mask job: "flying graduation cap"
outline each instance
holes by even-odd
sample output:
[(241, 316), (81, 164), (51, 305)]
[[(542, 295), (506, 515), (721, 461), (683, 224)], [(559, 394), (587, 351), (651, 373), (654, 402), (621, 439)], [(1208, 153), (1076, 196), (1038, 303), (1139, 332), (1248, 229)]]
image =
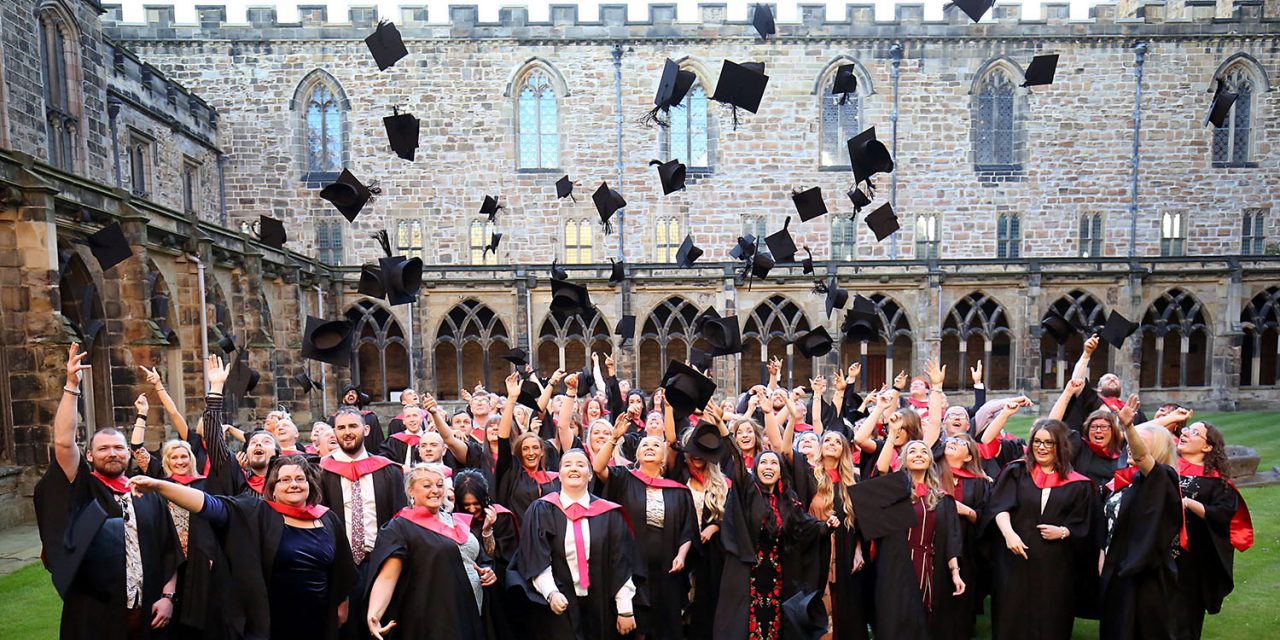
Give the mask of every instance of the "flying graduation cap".
[(676, 191), (684, 189), (687, 170), (687, 166), (675, 159), (673, 159), (665, 163), (658, 160), (651, 160), (650, 166), (657, 166), (660, 180), (664, 195), (668, 195)]
[(336, 320), (332, 321), (308, 315), (305, 325), (302, 348), (302, 357), (338, 366), (349, 366), (353, 328), (351, 323), (345, 320)]
[(496, 256), (503, 233), (498, 232), (491, 233), (489, 244), (484, 249), (482, 253), (482, 257), (487, 255), (489, 252), (493, 252)]
[(579, 316), (587, 314), (593, 307), (586, 287), (564, 280), (552, 280), (551, 286), (552, 298), (549, 309), (560, 317)]
[(700, 331), (701, 337), (705, 339), (710, 347), (710, 356), (715, 357), (740, 353), (744, 350), (741, 335), (740, 325), (736, 316), (729, 316), (720, 318), (710, 318), (703, 322)]
[(725, 59), (713, 96), (712, 100), (732, 106), (734, 128), (738, 123), (737, 109), (741, 108), (753, 113), (757, 112), (769, 79), (764, 73), (761, 63), (747, 63), (739, 64)]
[(802, 221), (807, 221), (820, 216), (825, 215), (828, 211), (822, 197), (821, 187), (813, 187), (806, 190), (792, 192), (792, 199)]
[(730, 256), (737, 260), (748, 260), (755, 254), (757, 242), (755, 236), (749, 233), (744, 236), (738, 237), (735, 246), (730, 251)]
[(807, 252), (807, 257), (802, 262), (802, 272), (806, 275), (814, 274), (814, 264), (811, 250), (807, 246), (803, 248)]
[(558, 265), (558, 258), (552, 262), (550, 273), (552, 281), (561, 280), (568, 280), (568, 275), (566, 270), (562, 267)]
[(623, 315), (620, 319), (616, 327), (614, 334), (621, 337), (621, 342), (624, 346), (628, 340), (634, 340), (636, 328), (636, 316), (632, 315)]
[(393, 115), (384, 117), (383, 122), (388, 138), (390, 146), (397, 156), (405, 160), (414, 161), (415, 152), (419, 145), (420, 121), (410, 113), (400, 114), (397, 108), (393, 108)]
[(647, 126), (654, 124), (664, 128), (669, 126), (669, 122), (662, 117), (669, 114), (669, 110), (674, 107), (678, 107), (696, 81), (696, 74), (692, 71), (680, 69), (679, 65), (672, 60), (667, 59), (664, 64), (663, 72), (656, 91), (654, 101), (655, 107), (651, 110), (641, 119), (641, 123)]
[(626, 201), (618, 191), (609, 188), (607, 182), (603, 182), (593, 194), (592, 198), (604, 228), (606, 234), (613, 232), (609, 221), (618, 210), (626, 206)]
[(1021, 86), (1024, 87), (1048, 85), (1053, 83), (1060, 54), (1046, 54), (1035, 56), (1024, 73), (1024, 81)]
[(677, 266), (689, 268), (704, 254), (703, 250), (695, 245), (691, 234), (688, 234), (678, 249), (676, 256), (676, 260)]
[(398, 61), (409, 54), (404, 44), (400, 33), (394, 24), (389, 21), (383, 20), (378, 25), (374, 33), (365, 38), (365, 42), (373, 56), (381, 72), (392, 66)]
[(877, 307), (874, 301), (861, 295), (854, 295), (851, 308), (845, 315), (841, 330), (847, 339), (853, 341), (872, 341), (878, 338), (881, 323)]
[(1075, 331), (1074, 326), (1059, 313), (1055, 310), (1051, 310), (1043, 319), (1041, 323), (1041, 328), (1044, 332), (1053, 337), (1058, 344), (1063, 344)]
[(317, 388), (317, 386), (305, 371), (304, 372), (300, 372), (294, 375), (293, 379), (297, 382), (302, 389), (302, 394), (307, 394), (313, 389)]
[(839, 104), (842, 105), (846, 104), (849, 96), (857, 93), (857, 77), (855, 71), (857, 67), (853, 64), (842, 64), (837, 69), (832, 86), (832, 95), (840, 95)]
[(855, 186), (864, 182), (868, 184), (868, 196), (874, 197), (874, 191), (869, 180), (877, 173), (894, 171), (894, 163), (890, 153), (885, 145), (876, 139), (875, 128), (871, 127), (846, 142), (851, 165), (855, 178)]
[(789, 231), (790, 215), (785, 220), (783, 229), (770, 235), (765, 238), (765, 242), (773, 258), (777, 262), (793, 262), (797, 252), (797, 248)]
[(950, 4), (959, 8), (976, 23), (981, 21), (982, 17), (988, 12), (995, 3), (995, 0), (955, 0)]
[(1105, 324), (1100, 333), (1101, 338), (1113, 346), (1118, 349), (1122, 348), (1124, 341), (1138, 329), (1139, 325), (1128, 320), (1125, 316), (1112, 309)]
[(112, 268), (132, 256), (133, 252), (119, 222), (113, 222), (87, 237), (88, 247), (104, 272)]
[(837, 308), (843, 309), (847, 303), (849, 296), (849, 292), (839, 287), (837, 277), (833, 275), (827, 282), (817, 281), (814, 288), (815, 292), (825, 294), (825, 301), (824, 303), (827, 317), (829, 318), (833, 310)]
[(1202, 126), (1207, 126), (1210, 122), (1217, 128), (1222, 128), (1225, 124), (1226, 118), (1232, 107), (1239, 97), (1238, 93), (1227, 90), (1226, 83), (1218, 77), (1211, 104)]
[(762, 39), (767, 41), (768, 37), (776, 34), (776, 26), (774, 17), (769, 6), (762, 4), (756, 4), (754, 7), (752, 23), (755, 29)]
[(865, 220), (867, 225), (874, 233), (878, 242), (900, 229), (900, 224), (898, 219), (892, 208), (891, 204), (887, 202), (866, 216)]
[(848, 191), (847, 195), (850, 199), (854, 207), (854, 216), (858, 215), (863, 208), (870, 205), (872, 199), (860, 188), (855, 186)]
[(567, 174), (556, 182), (557, 199), (562, 199), (569, 196), (575, 203), (577, 198), (573, 195), (574, 184)]
[(498, 198), (490, 195), (485, 195), (479, 213), (488, 216), (488, 222), (495, 222), (498, 211), (505, 209), (505, 206), (501, 205)]
[(344, 168), (343, 172), (335, 182), (325, 186), (320, 193), (320, 197), (332, 203), (349, 222), (353, 222), (367, 203), (382, 191), (375, 185), (367, 187), (363, 184), (348, 170)]
[(360, 277), (357, 288), (359, 294), (380, 299), (386, 297), (386, 292), (382, 285), (381, 276), (381, 269), (379, 265), (375, 264), (364, 264), (362, 268)]
[(712, 398), (717, 387), (716, 383), (697, 370), (679, 361), (671, 360), (663, 376), (660, 385), (664, 390), (667, 401), (676, 412), (685, 416), (705, 408)]
[[(390, 305), (408, 304), (417, 299), (422, 280), (423, 262), (417, 257), (394, 256), (386, 230), (380, 230), (372, 236), (378, 241), (384, 252), (385, 257), (380, 258), (377, 265), (363, 265), (359, 290), (363, 294), (372, 296), (380, 291), (384, 297)], [(376, 285), (366, 280), (376, 279)]]
[(287, 235), (283, 224), (280, 220), (264, 215), (260, 215), (258, 227), (258, 232), (259, 240), (264, 244), (279, 250), (283, 248), (283, 244), (287, 241)]
[(622, 283), (625, 279), (625, 263), (622, 261), (616, 261), (612, 258), (610, 258), (611, 267), (609, 281), (610, 284), (614, 285)]
[(824, 356), (832, 350), (833, 341), (830, 335), (824, 326), (819, 325), (818, 327), (808, 332), (796, 341), (796, 348), (806, 357), (811, 358)]

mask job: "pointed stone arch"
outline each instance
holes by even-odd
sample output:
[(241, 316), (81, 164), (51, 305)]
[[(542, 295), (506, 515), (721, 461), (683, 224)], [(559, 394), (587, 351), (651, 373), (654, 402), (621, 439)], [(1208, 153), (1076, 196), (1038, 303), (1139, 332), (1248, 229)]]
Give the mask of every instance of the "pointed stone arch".
[[(1037, 324), (1041, 323), (1053, 313), (1061, 316), (1076, 329), (1062, 345), (1051, 334), (1042, 331), (1039, 340), (1041, 359), (1041, 387), (1047, 389), (1062, 389), (1072, 372), (1070, 368), (1083, 351), (1083, 344), (1086, 339), (1105, 325), (1107, 310), (1099, 298), (1084, 290), (1074, 289), (1056, 299), (1040, 317)], [(1093, 354), (1090, 362), (1091, 378), (1095, 381), (1104, 373), (1110, 371), (1111, 361), (1111, 351), (1104, 343)]]
[(346, 319), (352, 323), (352, 383), (358, 386), (375, 401), (389, 401), (392, 392), (410, 387), (408, 359), (409, 347), (406, 335), (398, 320), (389, 308), (369, 298), (364, 298), (351, 305), (344, 313)]
[(1191, 292), (1175, 287), (1157, 296), (1146, 309), (1140, 324), (1139, 335), (1141, 342), (1140, 384), (1144, 388), (1156, 388), (1206, 386), (1210, 384), (1210, 364), (1213, 341), (1211, 329), (1212, 325), (1207, 310)]
[(670, 360), (685, 360), (688, 356), (690, 347), (705, 349), (707, 344), (694, 335), (693, 327), (700, 313), (696, 305), (684, 297), (672, 296), (656, 304), (646, 316), (637, 340), (639, 383), (641, 389), (654, 389), (660, 384), (661, 376)]
[(440, 399), (458, 400), (458, 389), (464, 386), (470, 388), (478, 382), (491, 389), (501, 378), (492, 376), (494, 363), (509, 351), (514, 341), (501, 317), (488, 306), (470, 297), (455, 305), (445, 314), (437, 328), (432, 360), (433, 374)]
[(1280, 287), (1272, 286), (1259, 292), (1242, 309), (1240, 317), (1243, 333), (1241, 348), (1241, 386), (1272, 386), (1280, 383)]
[(808, 385), (808, 380), (813, 374), (813, 361), (791, 348), (793, 343), (811, 329), (810, 323), (801, 306), (783, 295), (772, 295), (757, 305), (747, 317), (742, 336), (745, 349), (740, 360), (741, 388), (745, 389), (768, 382), (767, 365), (770, 358), (777, 357), (783, 361), (787, 387), (792, 388), (798, 385)]
[(942, 329), (941, 360), (948, 368), (948, 387), (954, 383), (963, 390), (970, 385), (968, 371), (980, 358), (984, 364), (986, 385), (989, 389), (1000, 390), (1013, 388), (1014, 341), (1005, 307), (994, 297), (980, 290), (971, 292), (958, 300), (945, 315)]
[(539, 368), (553, 369), (559, 366), (569, 372), (582, 370), (589, 362), (589, 354), (595, 352), (612, 354), (612, 343), (609, 323), (597, 309), (590, 309), (587, 317), (575, 315), (564, 317), (548, 312), (540, 326), (536, 362)]
[(914, 354), (914, 336), (908, 315), (897, 300), (887, 294), (875, 293), (867, 297), (875, 305), (878, 318), (877, 339), (869, 341), (855, 341), (841, 335), (839, 339), (842, 366), (846, 366), (856, 362), (862, 365), (861, 383), (865, 389), (876, 389), (892, 379), (898, 370), (912, 370)]

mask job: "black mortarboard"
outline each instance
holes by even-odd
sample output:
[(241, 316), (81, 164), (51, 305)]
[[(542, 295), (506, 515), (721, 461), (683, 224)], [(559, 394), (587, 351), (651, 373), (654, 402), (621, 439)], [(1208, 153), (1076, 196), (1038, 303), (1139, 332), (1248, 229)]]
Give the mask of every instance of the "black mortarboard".
[(365, 41), (381, 71), (390, 67), (408, 54), (400, 33), (393, 23), (386, 21), (380, 21), (374, 33), (367, 37)]
[(1216, 79), (1217, 83), (1208, 113), (1205, 118), (1204, 125), (1211, 123), (1219, 129), (1225, 125), (1227, 116), (1240, 94), (1226, 90), (1226, 83), (1220, 79)]
[(362, 268), (357, 290), (362, 295), (377, 298), (383, 298), (387, 295), (382, 283), (381, 266), (374, 264), (364, 264)]
[(1133, 334), (1139, 327), (1139, 325), (1131, 322), (1117, 311), (1112, 310), (1100, 334), (1101, 338), (1109, 343), (1117, 349), (1121, 348), (1126, 338)]
[(610, 284), (619, 284), (623, 282), (625, 278), (625, 263), (621, 261), (614, 261), (611, 257), (611, 268), (609, 280)]
[(685, 188), (685, 183), (687, 168), (684, 164), (675, 159), (664, 163), (657, 160), (651, 160), (650, 166), (657, 165), (661, 185), (663, 190), (663, 194), (666, 195)]
[(225, 389), (228, 394), (238, 397), (245, 397), (255, 388), (260, 379), (260, 373), (247, 364), (246, 358), (242, 356), (236, 359), (225, 385)]
[(742, 108), (752, 113), (756, 113), (768, 82), (769, 77), (746, 66), (725, 59), (712, 100), (732, 105), (736, 108)]
[(714, 463), (719, 461), (724, 451), (724, 438), (719, 432), (719, 428), (709, 421), (701, 421), (694, 428), (684, 446), (684, 452), (687, 456), (696, 457)]
[(409, 304), (417, 299), (422, 280), (423, 261), (417, 257), (407, 259), (401, 256), (383, 258), (379, 259), (382, 287), (385, 292), (387, 301), (391, 305)]
[(802, 261), (802, 271), (804, 275), (814, 274), (814, 265), (811, 250), (807, 247), (804, 248), (808, 256)]
[(684, 363), (672, 359), (663, 375), (660, 386), (665, 389), (665, 398), (674, 410), (685, 415), (705, 408), (712, 398), (717, 387), (715, 382)]
[(762, 4), (755, 4), (754, 9), (752, 23), (755, 29), (762, 39), (766, 39), (770, 36), (776, 34), (776, 30), (775, 19), (769, 6)]
[(636, 328), (636, 316), (632, 315), (623, 315), (620, 319), (616, 327), (614, 334), (620, 336), (624, 344), (626, 341), (634, 339)]
[(553, 280), (551, 284), (552, 298), (549, 310), (563, 317), (586, 314), (592, 307), (588, 290), (583, 286), (563, 280)]
[(528, 364), (528, 358), (527, 353), (524, 349), (516, 348), (510, 350), (505, 354), (501, 356), (501, 359), (505, 360), (522, 369)]
[(534, 375), (522, 382), (519, 393), (516, 400), (519, 405), (527, 407), (535, 411), (539, 410), (538, 402), (544, 389)]
[(837, 70), (832, 86), (832, 95), (841, 95), (841, 103), (843, 104), (849, 94), (853, 94), (857, 92), (857, 77), (855, 72), (856, 66), (853, 64), (842, 64)]
[(626, 201), (618, 191), (609, 188), (607, 182), (603, 182), (593, 194), (592, 198), (606, 233), (611, 233), (612, 229), (609, 221), (618, 210), (626, 206)]
[(394, 115), (384, 117), (383, 121), (391, 148), (402, 159), (413, 161), (415, 156), (415, 152), (419, 145), (420, 121), (411, 114), (399, 114), (398, 110), (394, 110)]
[(688, 268), (692, 266), (703, 254), (703, 250), (695, 245), (691, 233), (683, 241), (678, 250), (676, 256), (676, 260), (677, 266)]
[(317, 387), (306, 372), (300, 372), (294, 375), (294, 379), (301, 387), (305, 395), (313, 389)]
[(302, 354), (304, 358), (315, 360), (337, 366), (349, 366), (352, 338), (352, 326), (350, 322), (343, 320), (332, 321), (308, 315), (305, 325), (302, 346)]
[(851, 201), (854, 207), (854, 214), (855, 216), (865, 207), (871, 203), (871, 198), (859, 188), (856, 187), (849, 190), (847, 194)]
[(851, 309), (846, 313), (841, 330), (846, 339), (854, 342), (867, 341), (874, 341), (879, 337), (880, 329), (880, 320), (877, 307), (874, 301), (860, 295), (855, 295)]
[(825, 308), (828, 319), (835, 308), (843, 309), (847, 303), (849, 295), (848, 291), (839, 287), (837, 277), (833, 275), (826, 283), (819, 282), (817, 287), (818, 293), (825, 293)]
[(696, 74), (692, 71), (682, 70), (675, 61), (667, 59), (664, 64), (663, 72), (655, 95), (654, 103), (657, 108), (665, 111), (680, 104), (696, 80)]
[(692, 367), (700, 371), (709, 371), (713, 363), (710, 354), (702, 350), (695, 347), (690, 349), (687, 360)]
[(485, 195), (479, 213), (487, 215), (489, 222), (494, 222), (498, 211), (506, 207), (499, 204), (498, 198), (489, 195)]
[(700, 333), (710, 346), (710, 356), (715, 357), (743, 352), (740, 326), (737, 317), (733, 316), (719, 318), (707, 319), (702, 325)]
[(958, 7), (975, 22), (979, 22), (982, 18), (991, 8), (994, 4), (996, 0), (955, 0), (952, 4)]
[(558, 260), (553, 260), (550, 271), (550, 276), (553, 281), (558, 280), (567, 280), (568, 276), (567, 271), (562, 267), (558, 265)]
[(785, 220), (783, 229), (770, 235), (765, 238), (765, 242), (773, 258), (777, 262), (794, 262), (795, 255), (797, 252), (797, 248), (789, 231), (790, 215)]
[(893, 233), (900, 229), (899, 221), (892, 208), (891, 204), (886, 202), (874, 211), (866, 216), (865, 220), (868, 226), (876, 236), (877, 241), (881, 241)]
[(325, 186), (320, 193), (320, 197), (332, 203), (349, 222), (353, 222), (365, 205), (377, 191), (364, 186), (349, 170), (345, 169), (335, 182)]
[(1059, 54), (1036, 55), (1027, 67), (1024, 77), (1023, 87), (1046, 85), (1052, 84), (1055, 75)]
[[(228, 331), (223, 331), (223, 332), (217, 344), (220, 349), (227, 354), (233, 354), (237, 349), (233, 335)], [(220, 325), (218, 330), (222, 331), (223, 329)]]
[(578, 372), (576, 398), (585, 398), (591, 395), (594, 391), (595, 379), (590, 366), (588, 365), (580, 372)]
[(86, 238), (91, 252), (104, 272), (132, 256), (133, 252), (118, 222), (113, 222)]
[(755, 236), (749, 233), (744, 236), (738, 237), (735, 246), (730, 251), (730, 256), (736, 260), (748, 260), (755, 255), (757, 242)]
[(1062, 344), (1074, 333), (1074, 327), (1060, 314), (1056, 311), (1051, 310), (1043, 319), (1041, 323), (1041, 328), (1055, 339), (1057, 343)]
[(483, 254), (486, 255), (490, 252), (493, 252), (496, 256), (503, 234), (499, 232), (491, 233), (489, 244), (484, 249)]
[(821, 187), (813, 187), (809, 189), (801, 191), (792, 191), (792, 197), (793, 201), (802, 221), (807, 221), (820, 216), (825, 215), (828, 211), (822, 197)]
[(557, 198), (562, 199), (565, 197), (572, 197), (574, 185), (569, 176), (567, 174), (556, 182)]
[(826, 355), (831, 351), (833, 342), (831, 337), (824, 326), (819, 326), (801, 337), (796, 343), (796, 348), (806, 357), (820, 357)]
[(915, 512), (911, 502), (912, 490), (905, 471), (900, 471), (859, 481), (848, 488), (848, 493), (861, 529), (865, 539), (875, 539), (911, 528), (916, 522)]
[[(766, 278), (777, 262), (769, 252), (761, 251), (756, 251), (752, 257), (748, 266), (749, 273), (752, 278)], [(750, 290), (750, 279), (747, 286)]]
[(876, 139), (875, 128), (871, 127), (847, 141), (847, 148), (856, 183), (861, 183), (868, 180), (877, 173), (894, 171), (894, 163), (888, 148), (881, 142)]
[(283, 245), (287, 240), (287, 235), (283, 224), (280, 220), (264, 215), (260, 215), (258, 233), (260, 241), (266, 245), (278, 249), (282, 249)]

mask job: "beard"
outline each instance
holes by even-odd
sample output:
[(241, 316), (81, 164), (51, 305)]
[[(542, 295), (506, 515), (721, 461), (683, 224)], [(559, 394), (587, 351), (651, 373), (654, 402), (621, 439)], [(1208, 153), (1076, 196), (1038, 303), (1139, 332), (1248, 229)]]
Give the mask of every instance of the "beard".
[(114, 478), (123, 475), (128, 463), (115, 460), (95, 460), (92, 465), (94, 471), (108, 478)]
[(355, 439), (350, 449), (341, 439), (338, 444), (342, 451), (346, 454), (352, 456), (359, 454), (364, 449), (364, 437)]
[(1099, 396), (1109, 398), (1119, 398), (1121, 394), (1121, 388), (1117, 385), (1113, 386), (1100, 387), (1097, 391)]

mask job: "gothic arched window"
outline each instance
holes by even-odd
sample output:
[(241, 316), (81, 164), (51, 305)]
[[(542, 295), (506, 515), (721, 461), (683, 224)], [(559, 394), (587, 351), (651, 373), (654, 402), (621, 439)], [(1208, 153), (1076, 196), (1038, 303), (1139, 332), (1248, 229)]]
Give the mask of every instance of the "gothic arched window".
[(1157, 387), (1161, 388), (1195, 386), (1207, 386), (1209, 382), (1209, 364), (1212, 336), (1200, 302), (1188, 292), (1175, 287), (1160, 295), (1148, 308), (1140, 325), (1141, 347), (1140, 385), (1145, 388)]
[(697, 307), (686, 299), (677, 296), (667, 299), (654, 308), (644, 323), (638, 339), (637, 351), (639, 355), (639, 388), (648, 389), (656, 388), (660, 383), (661, 376), (670, 360), (685, 360), (689, 354), (689, 346), (705, 349), (706, 345), (693, 335), (692, 327), (699, 314)]
[(560, 166), (560, 148), (558, 130), (558, 98), (550, 76), (545, 69), (535, 67), (525, 75), (517, 93), (517, 113), (516, 124), (518, 143), (518, 169), (553, 169)]
[(666, 129), (668, 136), (668, 159), (678, 159), (690, 168), (706, 168), (710, 166), (710, 119), (708, 115), (708, 98), (701, 82), (695, 82), (680, 105), (670, 110), (670, 126)]
[(913, 335), (908, 316), (893, 298), (877, 293), (868, 297), (877, 307), (878, 324), (876, 340), (855, 341), (843, 335), (839, 338), (841, 362), (845, 367), (855, 362), (862, 363), (862, 374), (858, 380), (864, 389), (876, 389), (892, 379), (896, 371), (913, 369)]
[(1229, 112), (1223, 127), (1213, 127), (1212, 160), (1215, 166), (1223, 167), (1247, 165), (1251, 160), (1252, 127), (1254, 106), (1254, 97), (1258, 83), (1249, 65), (1242, 61), (1231, 66), (1221, 77), (1226, 89), (1239, 95)]
[[(1052, 313), (1060, 315), (1075, 329), (1062, 344), (1048, 332), (1041, 332), (1040, 342), (1042, 389), (1062, 389), (1071, 375), (1071, 366), (1083, 351), (1083, 343), (1087, 337), (1100, 330), (1106, 321), (1106, 309), (1096, 297), (1082, 290), (1072, 290), (1055, 301), (1041, 318), (1041, 322)], [(1104, 373), (1110, 371), (1110, 348), (1104, 341), (1092, 356), (1090, 361), (1091, 379), (1095, 381)]]
[(1280, 287), (1270, 287), (1255, 296), (1242, 311), (1240, 319), (1244, 333), (1241, 352), (1241, 386), (1254, 386), (1275, 385), (1280, 382), (1280, 320)]
[(37, 11), (42, 77), (43, 81), (46, 131), (46, 146), (49, 164), (70, 171), (78, 168), (80, 155), (77, 151), (80, 143), (83, 96), (80, 79), (78, 32), (73, 18), (60, 4), (51, 0), (45, 0)]
[(849, 160), (846, 141), (861, 132), (861, 120), (862, 98), (867, 92), (866, 81), (858, 74), (858, 92), (842, 95), (832, 95), (832, 89), (839, 64), (832, 64), (820, 89), (821, 119), (821, 140), (820, 165), (826, 167), (840, 167), (849, 166)]
[(979, 171), (997, 170), (1020, 171), (1022, 161), (1020, 151), (1021, 118), (1016, 92), (1014, 74), (1004, 65), (994, 65), (978, 80), (974, 97), (973, 132), (975, 169)]
[[(469, 389), (479, 383), (490, 389), (501, 381), (508, 365), (497, 360), (509, 351), (512, 341), (503, 322), (490, 308), (476, 300), (468, 299), (454, 306), (443, 318), (437, 332), (433, 362), (438, 399), (458, 400), (458, 390), (464, 386)], [(501, 367), (497, 376), (491, 375), (491, 364), (497, 362)]]
[(329, 74), (321, 70), (315, 70), (306, 76), (295, 91), (293, 109), (301, 114), (305, 157), (306, 180), (335, 180), (345, 166), (347, 154), (346, 121), (350, 105), (338, 81)]
[(591, 317), (585, 320), (577, 315), (562, 317), (549, 313), (540, 328), (537, 355), (537, 366), (549, 369), (561, 368), (569, 372), (582, 371), (589, 361), (588, 354), (593, 352), (612, 353), (612, 344), (609, 326), (600, 313), (594, 309), (589, 312)]
[(370, 300), (361, 300), (348, 309), (345, 316), (353, 325), (354, 340), (352, 383), (358, 385), (375, 400), (389, 400), (392, 392), (410, 387), (408, 357), (409, 344), (397, 319), (384, 307)]
[(1013, 340), (1005, 309), (994, 299), (982, 292), (973, 292), (956, 302), (945, 318), (942, 332), (941, 359), (943, 364), (948, 366), (948, 387), (954, 382), (962, 390), (971, 384), (968, 371), (980, 358), (984, 363), (986, 386), (990, 389), (1007, 389), (1012, 388)]

